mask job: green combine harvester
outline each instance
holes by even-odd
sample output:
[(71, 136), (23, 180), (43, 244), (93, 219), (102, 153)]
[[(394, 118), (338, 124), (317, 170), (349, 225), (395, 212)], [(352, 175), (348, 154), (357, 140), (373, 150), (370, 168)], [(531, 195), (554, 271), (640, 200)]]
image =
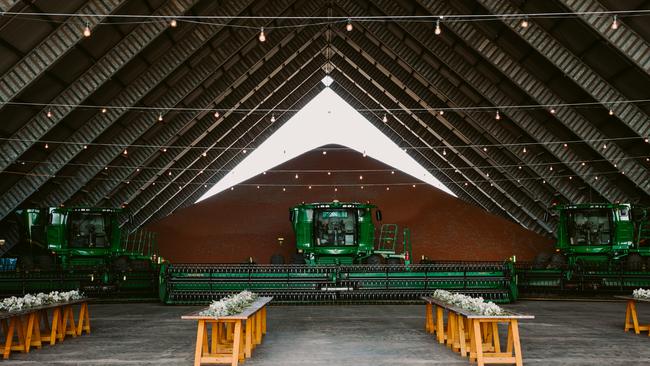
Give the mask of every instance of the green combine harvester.
[(517, 263), (517, 275), (520, 292), (528, 294), (563, 293), (603, 294), (624, 293), (628, 294), (634, 289), (642, 287), (650, 287), (650, 230), (649, 209), (626, 204), (584, 204), (560, 205), (555, 207), (559, 215), (555, 253), (551, 254), (542, 253), (531, 263)]
[(5, 295), (14, 295), (28, 293), (78, 289), (91, 296), (105, 296), (138, 299), (156, 298), (158, 286), (158, 257), (154, 233), (141, 231), (128, 235), (120, 230), (118, 216), (123, 213), (121, 209), (103, 208), (42, 208), (17, 210), (13, 215), (13, 230), (16, 242), (0, 260), (0, 294)]
[(271, 265), (245, 264), (163, 264), (160, 273), (160, 299), (167, 304), (200, 304), (245, 289), (256, 292), (263, 296), (275, 296), (274, 302), (291, 303), (403, 302), (410, 302), (437, 289), (446, 289), (483, 297), (498, 302), (508, 302), (517, 299), (517, 289), (514, 283), (512, 262), (440, 262), (412, 263), (410, 231), (405, 229), (400, 232), (396, 224), (381, 224), (378, 237), (373, 217), (381, 223), (381, 213), (374, 205), (359, 203), (343, 203), (335, 201), (328, 203), (301, 204), (290, 209), (290, 218), (296, 241), (296, 251), (289, 264), (275, 255)]

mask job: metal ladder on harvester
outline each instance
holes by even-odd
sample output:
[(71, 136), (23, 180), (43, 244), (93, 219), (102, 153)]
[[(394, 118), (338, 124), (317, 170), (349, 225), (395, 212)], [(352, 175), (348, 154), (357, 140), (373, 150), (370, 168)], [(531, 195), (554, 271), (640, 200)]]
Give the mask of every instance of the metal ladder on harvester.
[(409, 264), (411, 257), (411, 246), (410, 231), (408, 228), (404, 228), (403, 235), (403, 247), (401, 253), (397, 253), (396, 248), (398, 241), (399, 232), (397, 224), (382, 224), (380, 231), (380, 235), (375, 253), (382, 255), (389, 258), (399, 258), (403, 259), (405, 264)]

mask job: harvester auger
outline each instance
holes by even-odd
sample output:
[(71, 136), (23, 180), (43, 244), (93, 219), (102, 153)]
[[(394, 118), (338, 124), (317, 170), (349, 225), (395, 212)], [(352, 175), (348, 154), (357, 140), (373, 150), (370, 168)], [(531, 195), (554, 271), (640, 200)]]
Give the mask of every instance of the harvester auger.
[(290, 209), (290, 218), (296, 238), (296, 251), (291, 264), (258, 265), (254, 264), (162, 264), (159, 293), (162, 301), (169, 304), (198, 304), (246, 289), (268, 296), (274, 296), (274, 303), (346, 303), (389, 302), (406, 303), (416, 301), (421, 296), (430, 294), (436, 289), (446, 289), (480, 296), (498, 302), (508, 302), (517, 299), (517, 289), (513, 280), (512, 262), (430, 262), (419, 264), (412, 264), (410, 231), (404, 228), (400, 247), (399, 230), (395, 224), (382, 224), (377, 241), (373, 219), (373, 210), (376, 221), (381, 221), (381, 213), (373, 204), (343, 203), (335, 201), (330, 203), (301, 204)]
[(637, 207), (631, 204), (589, 204), (558, 205), (554, 208), (559, 214), (555, 254), (542, 253), (537, 256), (534, 262), (519, 262), (516, 267), (519, 287), (522, 293), (531, 294), (564, 293), (609, 295), (619, 293), (629, 294), (632, 290), (641, 287), (650, 287), (650, 232), (649, 209), (642, 207)]

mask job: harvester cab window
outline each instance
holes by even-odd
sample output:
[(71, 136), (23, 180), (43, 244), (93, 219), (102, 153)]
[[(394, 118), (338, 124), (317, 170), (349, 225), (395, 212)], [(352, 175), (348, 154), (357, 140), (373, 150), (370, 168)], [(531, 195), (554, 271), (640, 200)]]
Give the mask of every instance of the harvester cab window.
[(611, 227), (611, 210), (607, 209), (588, 209), (584, 210), (567, 211), (567, 223), (570, 242), (573, 245), (610, 245), (612, 232)]
[(71, 234), (69, 239), (70, 247), (77, 248), (101, 248), (108, 247), (110, 242), (109, 237), (110, 217), (101, 213), (77, 212), (71, 212), (69, 220)]
[(351, 246), (356, 245), (356, 211), (353, 209), (333, 209), (331, 210), (317, 210), (315, 213), (314, 223), (315, 227), (316, 245), (321, 246)]

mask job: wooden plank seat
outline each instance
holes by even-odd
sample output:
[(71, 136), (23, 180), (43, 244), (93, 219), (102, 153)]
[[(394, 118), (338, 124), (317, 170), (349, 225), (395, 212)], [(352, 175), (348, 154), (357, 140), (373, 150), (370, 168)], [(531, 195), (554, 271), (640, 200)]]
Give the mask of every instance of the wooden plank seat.
[(627, 300), (625, 319), (624, 331), (626, 332), (630, 329), (634, 329), (635, 334), (639, 334), (643, 331), (649, 331), (648, 335), (650, 336), (650, 324), (640, 324), (636, 308), (636, 302), (650, 302), (650, 299), (639, 299), (632, 296), (614, 296), (617, 298)]
[[(426, 331), (435, 335), (439, 343), (444, 343), (455, 352), (459, 352), (462, 357), (469, 357), (470, 361), (477, 361), (479, 366), (494, 363), (523, 365), (518, 325), (518, 321), (522, 319), (534, 319), (534, 316), (510, 312), (496, 316), (486, 316), (472, 312), (430, 297), (421, 297), (426, 303), (425, 326)], [(507, 324), (508, 332), (506, 350), (502, 349), (498, 326), (501, 322)], [(447, 312), (446, 325), (444, 314), (445, 310)]]
[[(12, 351), (29, 353), (32, 347), (39, 348), (46, 343), (53, 345), (58, 341), (63, 341), (67, 335), (75, 337), (84, 331), (90, 335), (90, 324), (88, 306), (89, 299), (81, 299), (65, 303), (51, 304), (13, 312), (0, 312), (0, 323), (4, 337), (2, 341), (3, 358), (8, 359)], [(73, 305), (80, 305), (79, 315), (77, 323), (75, 324)]]
[(197, 320), (197, 332), (194, 365), (222, 363), (237, 365), (241, 361), (252, 356), (252, 352), (256, 345), (261, 344), (263, 336), (266, 332), (266, 325), (267, 305), (272, 301), (273, 297), (260, 297), (242, 312), (238, 314), (216, 318), (200, 314), (204, 309), (182, 316), (181, 319)]

